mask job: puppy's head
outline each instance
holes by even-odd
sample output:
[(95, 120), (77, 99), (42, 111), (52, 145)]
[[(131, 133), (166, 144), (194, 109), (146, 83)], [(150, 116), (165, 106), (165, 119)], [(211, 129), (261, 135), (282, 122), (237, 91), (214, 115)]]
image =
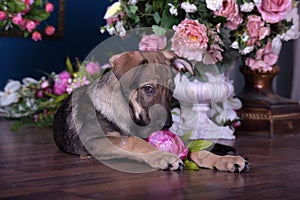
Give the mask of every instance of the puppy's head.
[(172, 124), (172, 118), (170, 108), (172, 97), (172, 93), (175, 88), (174, 77), (177, 71), (173, 69), (178, 65), (190, 64), (181, 59), (176, 57), (176, 55), (170, 52), (164, 51), (143, 52), (137, 51), (132, 51), (113, 56), (109, 61), (113, 68), (112, 71), (119, 80), (121, 84), (123, 94), (128, 99), (129, 105), (129, 111), (132, 118), (135, 123), (140, 126), (147, 126), (151, 124), (164, 129), (169, 128)]

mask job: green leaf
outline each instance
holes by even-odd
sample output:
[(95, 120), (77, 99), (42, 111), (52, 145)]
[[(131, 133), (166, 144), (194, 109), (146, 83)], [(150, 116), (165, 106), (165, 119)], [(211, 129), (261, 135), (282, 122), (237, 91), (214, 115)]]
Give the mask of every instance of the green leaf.
[(24, 117), (19, 119), (18, 119), (14, 121), (12, 126), (11, 126), (10, 130), (15, 132), (19, 130), (21, 128), (27, 127), (31, 127), (35, 125), (35, 124), (32, 118), (30, 117)]
[(34, 3), (36, 6), (42, 7), (43, 5), (43, 0), (35, 0)]
[(176, 25), (180, 23), (183, 18), (184, 20), (184, 18), (179, 12), (179, 15), (178, 16), (174, 16), (170, 14), (169, 10), (170, 9), (166, 7), (163, 12), (162, 14), (161, 21), (161, 27), (168, 29), (172, 29), (173, 25)]
[(152, 30), (156, 35), (160, 36), (164, 36), (166, 33), (166, 29), (163, 28), (159, 26), (155, 25), (152, 26)]
[(21, 12), (26, 10), (27, 8), (25, 4), (25, 3), (20, 0), (16, 0), (15, 3), (15, 12)]
[(158, 13), (156, 12), (153, 17), (156, 24), (159, 24), (161, 19)]
[(66, 62), (66, 66), (69, 73), (73, 74), (74, 73), (73, 66), (72, 65), (69, 57), (67, 57)]
[(133, 5), (134, 6), (130, 6), (130, 11), (133, 15), (134, 14), (137, 12), (138, 8), (137, 6)]
[(188, 159), (187, 158), (184, 162), (185, 166), (185, 169), (188, 170), (199, 170), (200, 169), (196, 163)]
[(214, 144), (215, 143), (205, 140), (194, 140), (188, 144), (188, 146), (189, 152), (193, 152), (202, 150), (208, 148)]
[(45, 11), (47, 10), (41, 9), (31, 9), (29, 13), (28, 12), (28, 17), (33, 20), (39, 21), (43, 21), (47, 19), (50, 15), (51, 14)]
[(191, 134), (193, 133), (189, 132), (187, 133), (182, 136), (180, 136), (180, 137), (184, 144), (186, 144), (189, 140), (191, 136)]

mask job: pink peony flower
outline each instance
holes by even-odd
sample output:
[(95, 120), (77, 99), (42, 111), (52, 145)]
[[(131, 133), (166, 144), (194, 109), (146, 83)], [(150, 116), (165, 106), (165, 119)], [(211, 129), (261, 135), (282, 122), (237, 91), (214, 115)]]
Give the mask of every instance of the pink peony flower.
[(36, 42), (40, 40), (42, 40), (42, 36), (41, 35), (38, 31), (34, 31), (36, 32), (33, 32), (32, 37), (32, 39)]
[(54, 94), (58, 95), (62, 95), (62, 94), (66, 93), (66, 90), (69, 85), (70, 85), (69, 80), (71, 78), (71, 74), (69, 72), (65, 71), (61, 72), (58, 76), (55, 81), (53, 90)]
[(276, 23), (284, 19), (289, 12), (291, 11), (292, 7), (292, 0), (260, 0), (262, 1), (257, 1), (256, 7), (257, 5), (258, 10), (261, 14), (263, 19), (267, 22), (272, 23)]
[(180, 138), (180, 137), (173, 133), (169, 131), (159, 131), (152, 133), (146, 140), (152, 145), (160, 150), (162, 150), (178, 155), (182, 160), (186, 158), (188, 153), (188, 149), (184, 144)]
[(46, 35), (50, 35), (49, 36), (54, 34), (55, 30), (55, 27), (48, 25), (45, 29), (45, 30)]
[(174, 26), (175, 33), (172, 39), (172, 43), (171, 50), (172, 50), (178, 55), (186, 58), (190, 60), (202, 61), (203, 55), (206, 51), (208, 44), (209, 39), (207, 35), (207, 29), (205, 25), (199, 23), (199, 22), (195, 20), (185, 19), (178, 26)]
[(30, 32), (31, 32), (37, 27), (37, 23), (31, 20), (30, 20), (28, 21), (27, 21), (26, 25), (26, 29)]
[(86, 71), (91, 75), (96, 74), (100, 74), (101, 68), (101, 67), (98, 62), (93, 62), (91, 61), (87, 63), (86, 66)]
[(152, 35), (143, 35), (143, 36), (139, 44), (139, 50), (142, 51), (152, 51), (161, 50), (165, 48), (167, 43), (167, 39), (166, 36), (159, 36), (155, 34), (150, 34)]
[(54, 11), (54, 5), (53, 4), (48, 2), (45, 6), (45, 8), (46, 12), (50, 13)]
[(6, 19), (6, 13), (5, 12), (0, 10), (0, 21), (2, 21)]

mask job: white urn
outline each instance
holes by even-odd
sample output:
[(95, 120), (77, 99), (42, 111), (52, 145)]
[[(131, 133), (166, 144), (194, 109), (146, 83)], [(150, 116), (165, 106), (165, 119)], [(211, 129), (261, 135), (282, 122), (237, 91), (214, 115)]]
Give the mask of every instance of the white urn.
[(183, 135), (187, 133), (191, 133), (190, 139), (235, 139), (234, 131), (227, 126), (219, 125), (212, 121), (210, 117), (211, 111), (211, 106), (218, 102), (223, 102), (230, 98), (234, 93), (234, 89), (232, 81), (228, 80), (223, 74), (216, 74), (206, 73), (208, 80), (207, 82), (203, 82), (196, 80), (189, 80), (185, 75), (177, 74), (175, 78), (175, 83), (176, 87), (174, 91), (174, 97), (180, 102), (180, 110), (173, 110), (173, 125), (170, 130), (180, 135)]

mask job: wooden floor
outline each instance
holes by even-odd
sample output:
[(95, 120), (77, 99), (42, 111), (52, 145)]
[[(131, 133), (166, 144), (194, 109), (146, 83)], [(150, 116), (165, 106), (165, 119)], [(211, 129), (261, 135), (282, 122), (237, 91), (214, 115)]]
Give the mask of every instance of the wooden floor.
[(127, 173), (115, 170), (93, 159), (81, 159), (75, 156), (67, 155), (58, 151), (53, 141), (51, 129), (45, 129), (31, 128), (23, 129), (18, 132), (10, 132), (10, 122), (0, 121), (0, 199), (36, 199), (40, 200), (53, 199), (136, 199), (152, 199), (156, 200), (163, 199), (191, 199), (195, 200), (218, 199), (300, 199), (300, 135), (286, 136), (271, 139), (264, 137), (238, 135), (233, 144), (240, 154), (245, 155), (250, 161), (252, 167), (250, 173), (235, 174), (203, 169), (199, 171), (188, 171), (178, 172), (156, 171), (145, 173)]

